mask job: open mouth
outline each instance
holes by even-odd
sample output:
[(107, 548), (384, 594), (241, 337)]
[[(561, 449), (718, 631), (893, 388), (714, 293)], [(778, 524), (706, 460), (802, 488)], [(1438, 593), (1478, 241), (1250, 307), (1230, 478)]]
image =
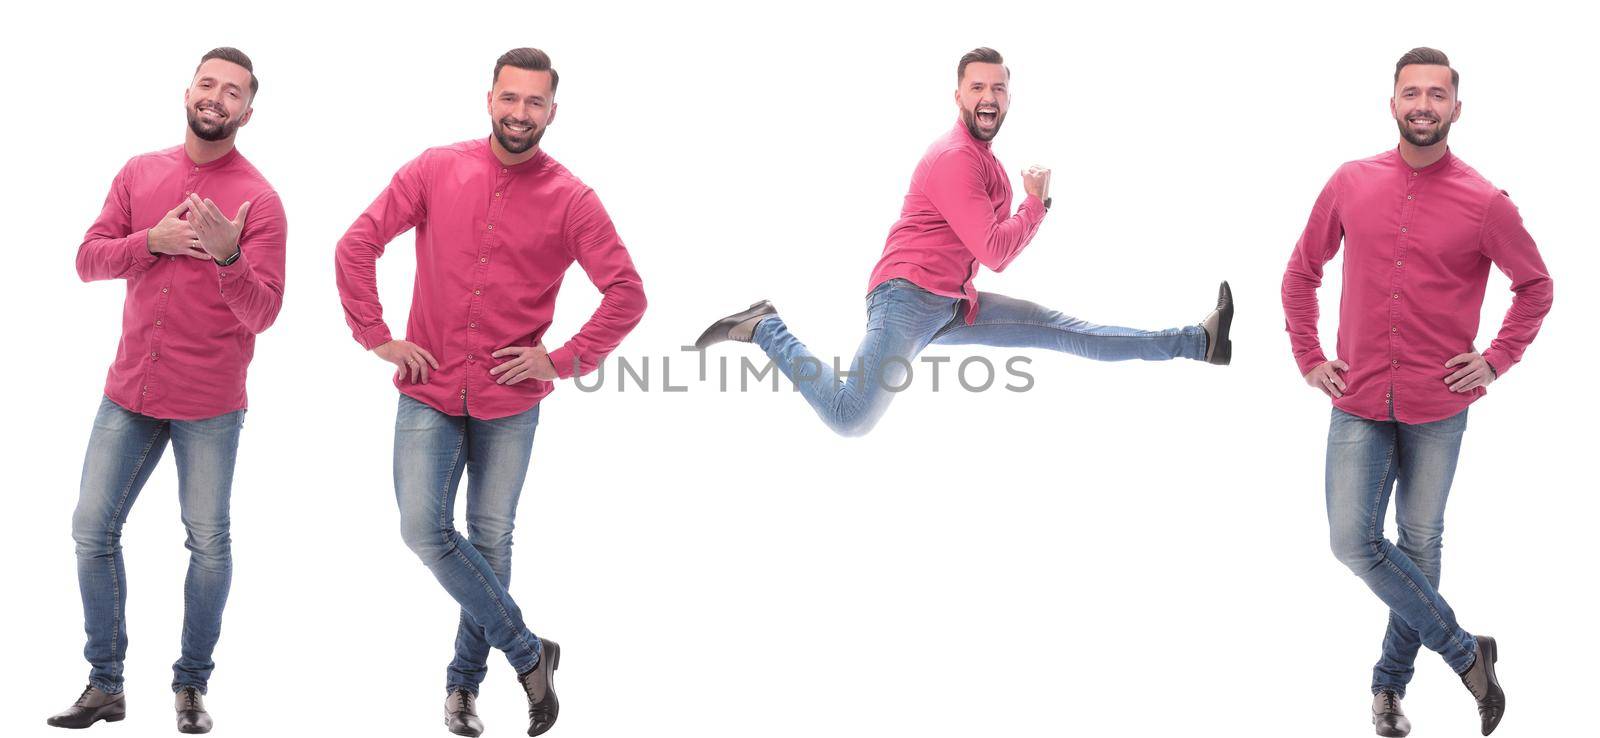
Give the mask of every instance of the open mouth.
[(988, 127), (994, 126), (997, 122), (999, 113), (997, 108), (986, 106), (977, 108), (975, 116), (978, 123), (983, 126)]
[(220, 122), (226, 119), (227, 115), (223, 112), (209, 106), (197, 107), (197, 111), (200, 118), (209, 122)]
[(502, 120), (502, 125), (507, 132), (514, 135), (519, 136), (527, 135), (534, 130), (534, 126), (514, 123)]
[(1415, 118), (1409, 118), (1408, 122), (1414, 126), (1423, 127), (1430, 127), (1438, 124), (1436, 119), (1425, 117), (1417, 117)]

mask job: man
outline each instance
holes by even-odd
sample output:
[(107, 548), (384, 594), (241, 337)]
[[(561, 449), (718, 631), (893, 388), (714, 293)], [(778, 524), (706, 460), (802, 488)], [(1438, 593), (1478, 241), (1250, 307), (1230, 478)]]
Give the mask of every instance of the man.
[[(552, 390), (552, 381), (592, 371), (640, 320), (646, 304), (639, 275), (594, 192), (537, 146), (555, 117), (558, 76), (544, 51), (519, 47), (498, 58), (487, 103), (492, 136), (429, 150), (404, 166), (337, 245), (338, 283), (348, 323), (359, 344), (398, 367), (394, 380), (400, 392), (395, 439), (394, 475), (403, 538), (462, 608), (454, 659), (447, 669), (445, 721), (452, 733), (476, 737), (483, 729), (474, 705), (491, 645), (504, 652), (517, 673), (529, 703), (529, 736), (546, 732), (557, 719), (558, 704), (551, 679), (561, 657), (558, 643), (534, 636), (508, 592), (514, 517), (528, 465), (540, 400)], [(417, 273), (406, 340), (393, 340), (384, 319), (375, 284), (375, 261), (395, 235), (416, 227)], [(575, 260), (604, 296), (590, 320), (565, 345), (547, 353), (542, 339), (550, 324), (563, 274)], [(468, 479), (466, 539), (453, 526), (455, 493), (464, 472)]]
[(191, 555), (185, 584), (181, 655), (173, 668), (178, 730), (187, 733), (207, 733), (213, 723), (203, 704), (231, 578), (229, 502), (238, 441), (246, 407), (246, 372), (253, 353), (254, 336), (273, 324), (282, 303), (286, 222), (281, 202), (269, 183), (235, 148), (235, 135), (251, 118), (258, 85), (250, 58), (235, 48), (222, 47), (204, 54), (184, 97), (188, 125), (183, 145), (134, 157), (117, 174), (100, 215), (77, 250), (77, 270), (82, 280), (126, 279), (122, 336), (91, 433), (72, 527), (88, 642), (83, 653), (92, 666), (88, 686), (71, 708), (48, 719), (53, 727), (80, 728), (125, 717), (122, 670), (127, 643), (124, 615), (127, 588), (119, 535), (132, 505), (170, 441), (177, 461), (180, 505)]
[[(1485, 394), (1485, 388), (1519, 361), (1552, 303), (1552, 281), (1510, 198), (1449, 152), (1446, 136), (1462, 110), (1457, 97), (1459, 78), (1443, 52), (1419, 47), (1398, 59), (1390, 108), (1400, 132), (1399, 148), (1341, 166), (1322, 190), (1283, 277), (1282, 296), (1293, 352), (1306, 382), (1334, 400), (1326, 464), (1326, 497), (1333, 550), (1392, 610), (1372, 681), (1372, 719), (1379, 736), (1405, 736), (1411, 727), (1400, 706), (1420, 644), (1440, 654), (1462, 680), (1477, 702), (1483, 736), (1491, 734), (1503, 715), (1506, 701), (1495, 672), (1496, 641), (1464, 631), (1438, 590), (1443, 514), (1467, 419), (1467, 406)], [(1325, 265), (1338, 251), (1345, 244), (1337, 359), (1325, 359), (1317, 332), (1319, 286)], [(1498, 335), (1481, 355), (1473, 348), (1490, 263), (1508, 275), (1515, 297)], [(1394, 487), (1398, 546), (1383, 537), (1384, 517)]]
[(899, 221), (891, 229), (883, 254), (869, 280), (867, 333), (843, 382), (826, 369), (792, 333), (766, 300), (711, 324), (694, 344), (701, 349), (729, 340), (755, 343), (766, 352), (830, 428), (845, 436), (865, 435), (882, 415), (897, 390), (906, 387), (910, 363), (929, 343), (1044, 348), (1106, 361), (1134, 359), (1164, 360), (1182, 357), (1227, 365), (1231, 355), (1229, 332), (1234, 305), (1226, 282), (1222, 285), (1216, 310), (1198, 325), (1155, 331), (1095, 325), (1023, 300), (975, 290), (972, 282), (980, 264), (998, 272), (1006, 268), (1034, 237), (1050, 206), (1048, 169), (1031, 167), (1021, 173), (1026, 197), (1015, 214), (1011, 214), (1012, 191), (1005, 172), (989, 148), (1010, 107), (1009, 72), (997, 50), (979, 47), (959, 59), (954, 98), (960, 114), (955, 126), (931, 145), (914, 172)]

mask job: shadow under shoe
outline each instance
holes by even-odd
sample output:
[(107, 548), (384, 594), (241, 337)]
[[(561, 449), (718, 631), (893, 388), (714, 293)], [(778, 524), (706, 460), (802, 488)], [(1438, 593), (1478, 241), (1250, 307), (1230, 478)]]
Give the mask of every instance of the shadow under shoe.
[(527, 733), (530, 737), (541, 735), (551, 728), (557, 719), (559, 704), (553, 685), (553, 673), (559, 667), (560, 645), (548, 639), (540, 639), (542, 646), (541, 658), (536, 666), (518, 677), (529, 702), (529, 725)]
[(1497, 659), (1497, 645), (1494, 638), (1487, 636), (1476, 636), (1477, 655), (1472, 665), (1460, 676), (1463, 683), (1476, 700), (1480, 718), (1482, 735), (1487, 736), (1493, 732), (1503, 717), (1505, 706), (1505, 695), (1498, 681), (1495, 666)]
[(730, 341), (750, 342), (757, 324), (764, 318), (776, 314), (776, 309), (769, 301), (763, 300), (752, 305), (748, 309), (723, 318), (715, 322), (704, 331), (694, 344), (697, 349), (704, 349), (721, 342)]
[(114, 694), (104, 692), (91, 685), (86, 687), (74, 704), (66, 710), (47, 719), (47, 724), (54, 727), (73, 729), (84, 729), (101, 720), (108, 722), (116, 722), (125, 719), (125, 694), (121, 692)]
[(445, 704), (445, 723), (449, 731), (456, 735), (472, 737), (481, 735), (484, 729), (475, 707), (475, 694), (463, 688), (458, 688), (450, 691)]
[(1392, 691), (1382, 691), (1374, 695), (1371, 711), (1376, 734), (1390, 738), (1403, 738), (1409, 734), (1411, 726), (1401, 707), (1401, 698)]
[(206, 710), (199, 688), (187, 685), (175, 693), (176, 724), (178, 732), (186, 734), (201, 734), (210, 732), (212, 728), (212, 718)]

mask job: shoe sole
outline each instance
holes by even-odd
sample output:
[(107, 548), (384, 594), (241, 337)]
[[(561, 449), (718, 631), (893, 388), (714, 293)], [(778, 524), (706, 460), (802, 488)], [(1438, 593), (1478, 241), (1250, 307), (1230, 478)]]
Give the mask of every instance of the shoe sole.
[(1498, 676), (1492, 666), (1498, 662), (1498, 650), (1496, 641), (1491, 637), (1481, 637), (1480, 642), (1482, 654), (1488, 657), (1491, 668), (1487, 670), (1489, 674), (1491, 683), (1497, 688), (1501, 690), (1501, 697), (1500, 712), (1491, 725), (1481, 733), (1486, 737), (1492, 733), (1503, 719), (1506, 709), (1504, 692), (1499, 683)]
[[(740, 313), (725, 317), (716, 321), (703, 332), (694, 344), (696, 349), (703, 350), (715, 344), (730, 340), (736, 340), (727, 335), (741, 321), (735, 321), (730, 325), (723, 327), (725, 323), (745, 312), (761, 306), (767, 300), (763, 300), (752, 304)], [(719, 332), (723, 334), (723, 338), (712, 338)]]

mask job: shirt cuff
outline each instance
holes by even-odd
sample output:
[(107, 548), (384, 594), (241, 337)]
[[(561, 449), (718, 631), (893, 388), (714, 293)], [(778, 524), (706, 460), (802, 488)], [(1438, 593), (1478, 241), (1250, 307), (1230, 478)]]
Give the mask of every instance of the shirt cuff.
[(226, 266), (219, 265), (213, 260), (217, 270), (219, 285), (225, 290), (230, 285), (248, 276), (251, 271), (250, 265), (241, 250), (235, 260), (230, 264)]
[(1022, 204), (1020, 210), (1029, 214), (1032, 219), (1035, 223), (1042, 221), (1048, 211), (1042, 200), (1031, 194), (1028, 194)]
[(1324, 353), (1319, 350), (1315, 350), (1302, 355), (1297, 359), (1302, 377), (1314, 369), (1327, 361)]
[(355, 334), (355, 338), (365, 349), (370, 350), (382, 345), (392, 340), (391, 334), (385, 323), (380, 323), (363, 330)]
[(1502, 352), (1495, 351), (1491, 349), (1482, 354), (1482, 358), (1488, 363), (1494, 372), (1496, 379), (1504, 375), (1511, 365), (1511, 362), (1506, 358)]
[(558, 378), (563, 379), (569, 379), (580, 373), (575, 365), (577, 358), (576, 352), (567, 346), (563, 346), (548, 354)]
[(132, 261), (140, 271), (147, 269), (159, 260), (159, 255), (149, 251), (149, 228), (130, 234), (128, 241), (128, 247)]

